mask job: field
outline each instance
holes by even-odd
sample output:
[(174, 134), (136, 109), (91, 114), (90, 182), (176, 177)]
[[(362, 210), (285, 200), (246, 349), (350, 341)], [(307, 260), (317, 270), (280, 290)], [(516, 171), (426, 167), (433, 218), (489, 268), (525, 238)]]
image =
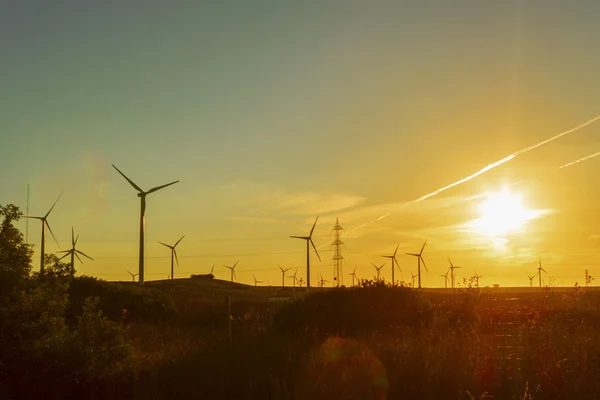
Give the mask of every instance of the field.
[[(421, 292), (405, 288), (391, 288), (367, 281), (363, 287), (339, 290), (314, 288), (307, 298), (304, 289), (252, 287), (214, 280), (202, 282), (182, 279), (147, 283), (148, 289), (168, 295), (177, 306), (172, 315), (161, 321), (132, 320), (127, 330), (134, 349), (135, 376), (127, 396), (132, 398), (275, 399), (468, 399), (476, 398), (515, 399), (596, 399), (600, 389), (600, 338), (598, 332), (600, 293), (579, 288), (528, 289), (480, 289), (471, 287), (457, 290), (432, 289)], [(226, 296), (231, 298), (231, 318), (227, 319)], [(231, 344), (229, 336), (229, 320), (231, 324)]]

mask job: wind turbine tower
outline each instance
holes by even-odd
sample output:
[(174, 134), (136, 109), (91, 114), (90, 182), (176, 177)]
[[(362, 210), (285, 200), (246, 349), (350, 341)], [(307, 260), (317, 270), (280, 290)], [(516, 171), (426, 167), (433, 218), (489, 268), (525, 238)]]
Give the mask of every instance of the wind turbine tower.
[(330, 248), (334, 249), (334, 254), (332, 260), (334, 267), (334, 271), (333, 276), (334, 284), (338, 287), (343, 284), (343, 273), (342, 269), (344, 260), (344, 258), (342, 254), (342, 250), (345, 249), (345, 245), (341, 239), (343, 229), (339, 222), (339, 218), (336, 217), (336, 223), (333, 228), (331, 233), (334, 234), (334, 240)]
[(284, 269), (278, 264), (278, 266), (282, 273), (282, 288), (286, 287), (285, 286), (285, 273), (290, 270), (290, 268)]
[(352, 273), (348, 274), (352, 276), (352, 286), (355, 286), (356, 270), (356, 265)]
[(317, 217), (314, 223), (308, 236), (289, 236), (292, 238), (301, 239), (306, 241), (306, 251), (307, 269), (306, 276), (307, 292), (310, 288), (310, 249), (309, 244), (312, 244), (314, 250), (319, 260), (321, 260), (316, 247), (312, 239), (312, 235), (319, 217)]
[(162, 245), (171, 249), (171, 280), (175, 279), (174, 278), (174, 257), (177, 264), (179, 267), (178, 260), (176, 251), (176, 247), (181, 241), (185, 235), (184, 235), (172, 246), (159, 241), (158, 243)]
[(47, 213), (42, 217), (38, 217), (28, 216), (25, 218), (32, 219), (39, 219), (42, 223), (41, 239), (40, 248), (41, 257), (40, 266), (40, 272), (44, 273), (44, 267), (45, 245), (45, 230), (47, 226), (55, 242), (58, 246), (58, 243), (53, 233), (47, 220), (47, 218), (55, 206), (62, 195), (62, 192), (55, 202)]
[(542, 282), (541, 273), (542, 271), (547, 273), (547, 272), (542, 266), (541, 262), (541, 258), (539, 256), (538, 258), (539, 265), (538, 268), (538, 273), (539, 283), (539, 287), (542, 288)]
[(380, 257), (382, 257), (391, 259), (392, 275), (392, 285), (396, 284), (395, 283), (394, 266), (396, 265), (400, 272), (400, 269), (396, 256), (399, 246), (399, 244), (398, 244), (396, 249), (392, 255), (384, 255)]
[(231, 273), (231, 282), (234, 282), (234, 280), (236, 276), (235, 272), (235, 268), (239, 262), (239, 259), (233, 266), (229, 266), (225, 265), (223, 266), (225, 267), (229, 269), (230, 269)]
[(126, 179), (133, 188), (138, 191), (137, 197), (140, 197), (141, 204), (140, 209), (140, 221), (139, 244), (139, 284), (144, 285), (144, 249), (145, 227), (145, 219), (146, 197), (149, 194), (179, 182), (178, 180), (159, 186), (152, 188), (148, 191), (144, 191), (123, 173), (114, 165), (112, 165), (115, 170)]
[(422, 288), (421, 283), (421, 262), (423, 262), (423, 266), (424, 266), (427, 272), (428, 272), (428, 270), (424, 260), (422, 256), (424, 248), (427, 243), (427, 240), (426, 240), (419, 253), (407, 253), (405, 254), (417, 257), (418, 261), (418, 269), (417, 273), (418, 277), (418, 286), (420, 290)]
[(451, 276), (451, 286), (453, 290), (455, 287), (455, 274), (454, 269), (461, 268), (460, 266), (454, 266), (449, 257), (448, 256), (448, 260), (450, 264)]
[(379, 281), (381, 280), (381, 275), (380, 273), (381, 269), (386, 265), (384, 264), (383, 264), (380, 266), (379, 267), (373, 263), (372, 264), (373, 266), (376, 270), (376, 280)]
[(533, 281), (536, 275), (537, 274), (535, 274), (531, 276), (527, 275), (529, 279), (530, 283), (530, 288), (534, 287), (533, 286)]

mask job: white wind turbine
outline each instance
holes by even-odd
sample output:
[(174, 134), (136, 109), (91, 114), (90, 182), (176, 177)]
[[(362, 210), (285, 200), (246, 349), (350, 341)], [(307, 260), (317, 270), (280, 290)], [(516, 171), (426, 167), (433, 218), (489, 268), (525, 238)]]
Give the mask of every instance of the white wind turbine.
[(301, 239), (306, 241), (306, 248), (307, 270), (306, 277), (307, 291), (310, 287), (310, 250), (309, 243), (312, 244), (314, 250), (319, 260), (321, 260), (316, 247), (312, 239), (312, 235), (319, 217), (317, 217), (312, 227), (308, 236), (290, 236), (290, 238), (294, 238)]

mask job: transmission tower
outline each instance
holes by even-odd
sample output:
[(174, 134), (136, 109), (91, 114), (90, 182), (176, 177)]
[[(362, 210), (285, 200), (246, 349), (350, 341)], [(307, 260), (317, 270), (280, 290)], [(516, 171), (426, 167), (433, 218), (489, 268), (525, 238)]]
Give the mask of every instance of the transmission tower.
[(334, 267), (333, 278), (334, 285), (338, 287), (343, 284), (343, 276), (342, 265), (344, 261), (344, 258), (342, 254), (342, 250), (346, 248), (341, 238), (343, 229), (339, 222), (339, 218), (336, 218), (336, 223), (331, 233), (334, 234), (335, 239), (331, 245), (330, 249), (334, 249), (334, 255), (332, 259), (332, 263)]

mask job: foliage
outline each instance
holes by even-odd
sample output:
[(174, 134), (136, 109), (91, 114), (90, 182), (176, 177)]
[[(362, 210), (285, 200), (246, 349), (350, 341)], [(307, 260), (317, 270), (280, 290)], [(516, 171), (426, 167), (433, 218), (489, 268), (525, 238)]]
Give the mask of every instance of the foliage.
[(4, 206), (0, 205), (0, 218), (2, 218), (0, 226), (0, 296), (7, 294), (28, 277), (31, 270), (31, 259), (33, 252), (32, 248), (24, 242), (23, 234), (13, 226), (13, 222), (18, 220), (22, 217), (22, 213), (16, 206), (12, 205)]

